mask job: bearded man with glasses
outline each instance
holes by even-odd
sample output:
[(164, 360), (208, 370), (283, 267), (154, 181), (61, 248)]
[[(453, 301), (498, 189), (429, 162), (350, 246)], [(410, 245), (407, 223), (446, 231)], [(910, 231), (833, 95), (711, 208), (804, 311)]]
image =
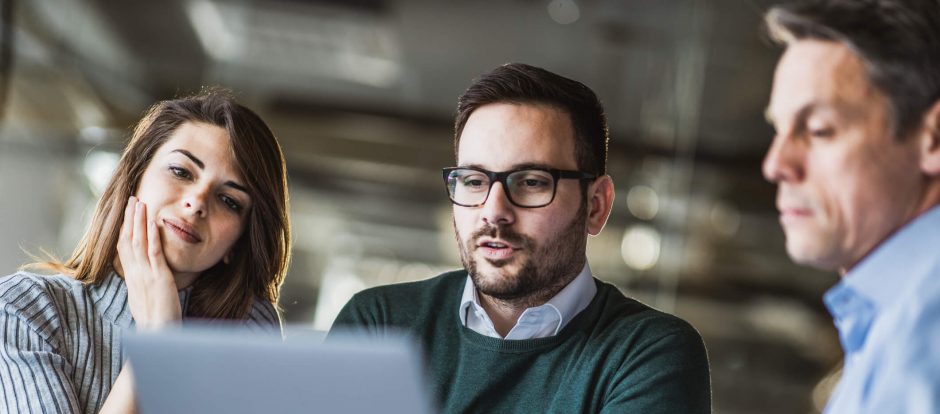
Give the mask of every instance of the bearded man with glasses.
[(686, 322), (625, 297), (616, 287), (594, 278), (586, 260), (587, 235), (597, 235), (605, 225), (614, 199), (613, 182), (606, 172), (608, 134), (604, 111), (595, 94), (585, 84), (524, 64), (506, 64), (477, 79), (459, 99), (455, 130), (456, 167), (443, 169), (444, 186), (453, 205), (453, 223), (463, 268), (423, 281), (372, 288), (355, 295), (337, 317), (334, 327), (356, 327), (380, 334), (389, 326), (413, 332), (423, 344), (432, 386), (443, 412), (517, 412), (521, 413), (574, 412), (710, 413), (710, 381), (705, 347), (698, 333)]

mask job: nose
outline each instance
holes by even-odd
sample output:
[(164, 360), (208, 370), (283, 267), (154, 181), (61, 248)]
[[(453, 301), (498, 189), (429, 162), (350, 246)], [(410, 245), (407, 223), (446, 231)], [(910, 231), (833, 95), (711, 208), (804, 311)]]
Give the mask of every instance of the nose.
[(766, 180), (773, 183), (790, 182), (797, 182), (802, 181), (805, 175), (804, 159), (805, 157), (806, 143), (789, 136), (778, 134), (773, 140), (763, 161), (762, 168), (762, 173)]
[(206, 189), (193, 189), (193, 191), (188, 192), (182, 200), (184, 209), (187, 213), (195, 217), (205, 217), (207, 213), (207, 206), (206, 199), (208, 192)]
[(488, 196), (485, 202), (482, 206), (482, 220), (488, 224), (495, 226), (503, 226), (513, 223), (515, 219), (513, 206), (506, 195), (503, 185), (499, 182), (495, 182), (490, 189)]

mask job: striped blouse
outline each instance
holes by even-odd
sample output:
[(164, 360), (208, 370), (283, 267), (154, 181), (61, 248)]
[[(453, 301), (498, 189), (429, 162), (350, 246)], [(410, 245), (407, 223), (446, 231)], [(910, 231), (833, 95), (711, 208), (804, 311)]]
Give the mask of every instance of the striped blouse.
[[(21, 272), (0, 279), (0, 413), (95, 413), (100, 409), (119, 373), (124, 359), (121, 343), (122, 330), (133, 329), (133, 321), (127, 300), (127, 288), (122, 278), (113, 273), (98, 285), (86, 285), (65, 275), (47, 276)], [(248, 327), (259, 332), (280, 333), (280, 318), (271, 303), (259, 299), (254, 304), (245, 322)], [(191, 289), (179, 291), (182, 308), (185, 316)]]

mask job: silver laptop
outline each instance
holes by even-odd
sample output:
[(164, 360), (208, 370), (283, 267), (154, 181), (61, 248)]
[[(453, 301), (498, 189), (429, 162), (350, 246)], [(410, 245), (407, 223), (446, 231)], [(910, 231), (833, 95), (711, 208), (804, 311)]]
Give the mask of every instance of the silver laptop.
[(137, 389), (138, 407), (143, 414), (164, 413), (401, 413), (431, 414), (431, 399), (423, 377), (423, 368), (416, 345), (404, 337), (391, 337), (380, 340), (348, 335), (326, 341), (311, 335), (289, 335), (286, 341), (277, 336), (261, 337), (240, 329), (201, 328), (176, 328), (153, 333), (128, 333), (124, 339), (124, 346), (131, 363)]

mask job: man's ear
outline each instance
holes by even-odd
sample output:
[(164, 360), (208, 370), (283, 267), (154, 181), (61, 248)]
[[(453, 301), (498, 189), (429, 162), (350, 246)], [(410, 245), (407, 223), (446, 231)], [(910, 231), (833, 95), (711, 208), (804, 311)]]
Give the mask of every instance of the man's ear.
[(588, 207), (587, 230), (590, 235), (595, 235), (599, 234), (605, 225), (611, 212), (615, 194), (613, 182), (609, 175), (605, 175), (596, 179), (588, 188)]
[(933, 177), (940, 177), (940, 100), (937, 100), (925, 114), (924, 125), (924, 130), (918, 138), (921, 142), (919, 143), (920, 155), (920, 167), (922, 172), (926, 175)]

